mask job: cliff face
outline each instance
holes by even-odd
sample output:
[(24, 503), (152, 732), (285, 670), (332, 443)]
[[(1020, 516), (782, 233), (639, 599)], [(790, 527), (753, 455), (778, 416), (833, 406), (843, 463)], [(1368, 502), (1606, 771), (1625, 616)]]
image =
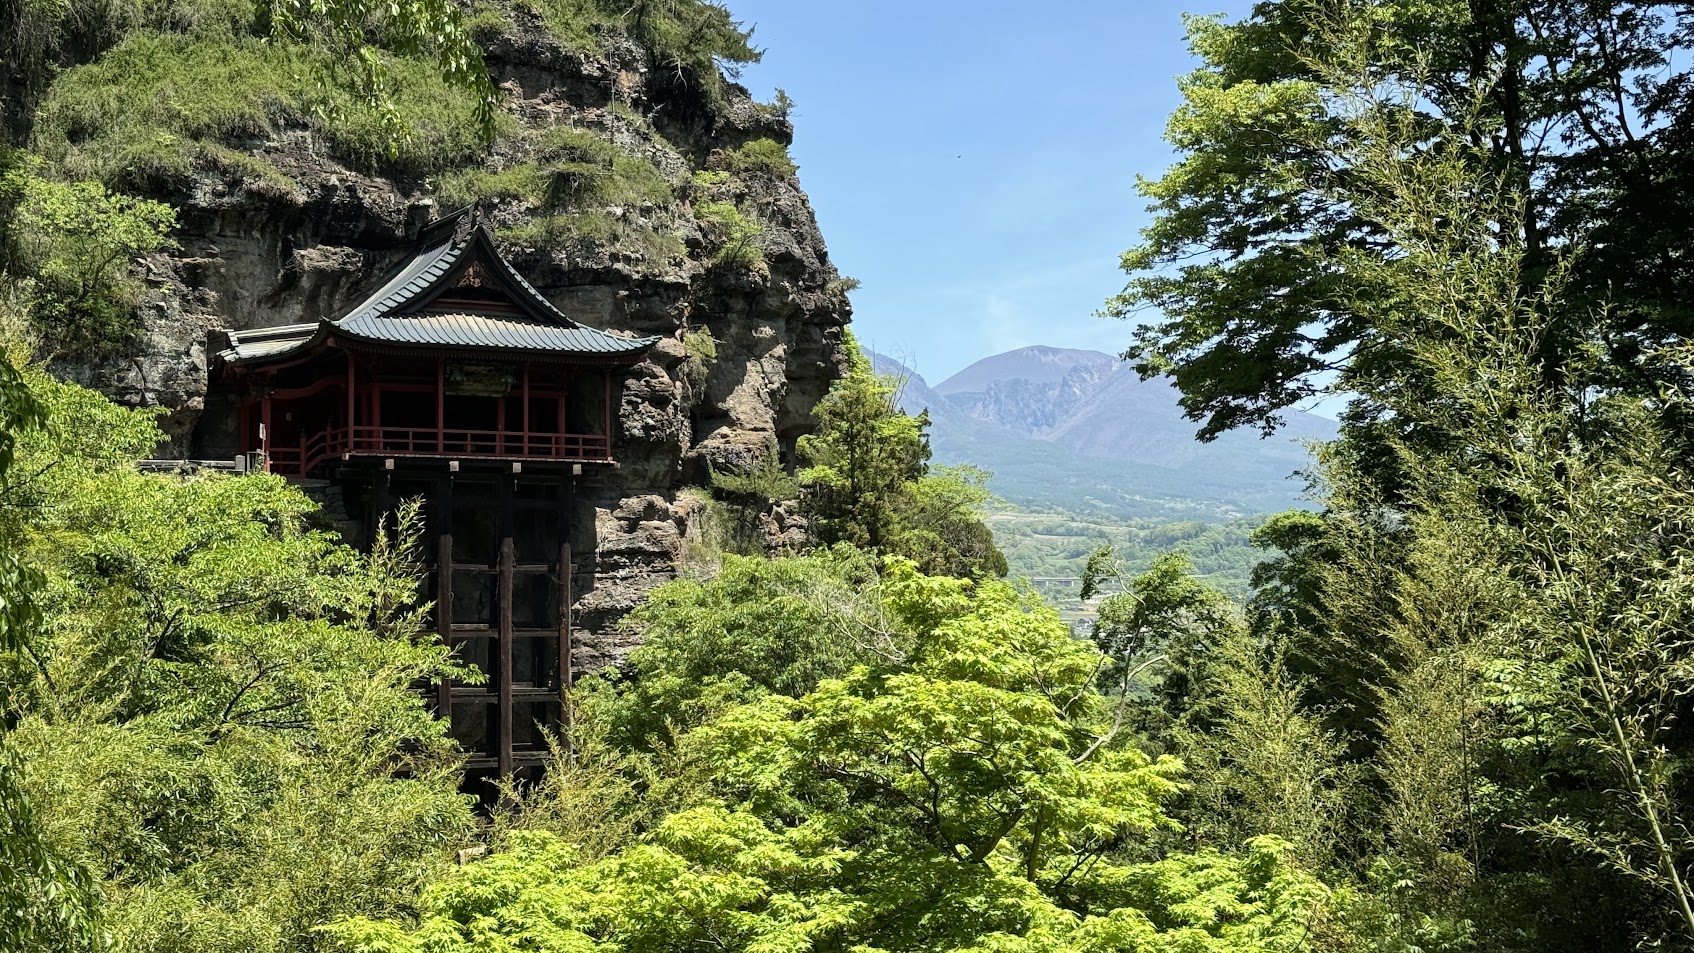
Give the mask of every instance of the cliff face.
[[(206, 393), (206, 333), (213, 328), (257, 329), (339, 315), (404, 255), (420, 227), (468, 198), (478, 200), (511, 261), (565, 313), (588, 325), (664, 336), (650, 358), (623, 379), (614, 445), (620, 467), (583, 477), (577, 545), (592, 561), (579, 569), (586, 662), (618, 656), (613, 624), (652, 587), (674, 576), (693, 514), (677, 489), (704, 480), (707, 462), (747, 461), (774, 445), (790, 460), (795, 439), (812, 427), (811, 409), (845, 368), (841, 331), (850, 313), (808, 201), (784, 153), (793, 129), (784, 117), (728, 82), (718, 103), (627, 38), (608, 35), (595, 53), (584, 53), (555, 39), (528, 8), (513, 4), (484, 19), (478, 33), (509, 118), (483, 164), (424, 181), (382, 177), (336, 159), (307, 128), (285, 126), (240, 147), (268, 167), (264, 174), (209, 168), (154, 194), (178, 209), (177, 248), (137, 264), (149, 289), (141, 308), (142, 334), (124, 354), (95, 361), (62, 355), (55, 370), (127, 404), (163, 407), (166, 457), (193, 456)], [(608, 188), (591, 178), (602, 174), (641, 186)], [(502, 184), (527, 175), (546, 189), (512, 188)]]

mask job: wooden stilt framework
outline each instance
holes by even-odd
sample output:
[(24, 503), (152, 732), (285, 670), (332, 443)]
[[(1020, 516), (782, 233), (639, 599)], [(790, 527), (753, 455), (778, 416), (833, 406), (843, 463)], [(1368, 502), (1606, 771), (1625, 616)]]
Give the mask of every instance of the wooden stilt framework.
[(569, 743), (574, 726), (570, 695), (577, 673), (573, 606), (576, 596), (571, 535), (575, 486), (569, 471), (534, 473), (464, 469), (444, 471), (399, 464), (399, 470), (375, 469), (370, 487), (371, 526), (375, 526), (401, 497), (420, 491), (427, 493), (429, 533), (427, 560), (435, 608), (430, 633), (487, 677), (482, 683), (442, 678), (428, 688), (436, 709), (466, 752), (473, 790), (487, 796), (491, 790), (476, 779), (519, 775), (540, 768), (548, 754), (535, 726), (556, 732)]

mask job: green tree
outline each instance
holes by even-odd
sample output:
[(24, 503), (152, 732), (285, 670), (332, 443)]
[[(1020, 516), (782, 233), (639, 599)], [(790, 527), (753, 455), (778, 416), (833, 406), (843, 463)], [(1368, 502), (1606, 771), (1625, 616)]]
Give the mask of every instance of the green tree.
[(314, 925), (349, 913), (392, 914), (407, 911), (415, 890), (471, 831), (470, 806), (458, 792), (459, 758), (411, 685), (455, 670), (447, 653), (430, 639), (417, 641), (416, 581), (409, 571), (415, 529), (362, 557), (312, 527), (314, 506), (284, 481), (263, 476), (157, 475), (138, 472), (133, 461), (159, 442), (150, 414), (118, 408), (98, 395), (31, 370), (28, 384), (51, 424), (19, 435), (0, 539), (39, 575), (40, 633), (0, 662), (10, 726), (4, 744), (22, 765), (21, 782), (41, 838), (101, 885), (103, 925), (121, 948), (199, 951), (307, 949)]
[(841, 542), (874, 550), (885, 548), (897, 532), (899, 508), (909, 485), (925, 474), (929, 452), (924, 432), (928, 417), (902, 414), (895, 402), (896, 389), (892, 382), (876, 375), (853, 339), (845, 343), (849, 359), (847, 374), (838, 381), (817, 408), (818, 431), (800, 438), (799, 454), (808, 464), (799, 474), (806, 496), (808, 515), (816, 522), (815, 535), (826, 544)]
[(163, 203), (115, 195), (95, 182), (61, 183), (39, 175), (38, 163), (29, 162), (0, 177), (0, 206), (13, 212), (0, 235), (5, 243), (0, 280), (18, 285), (25, 310), (50, 347), (63, 346), (84, 354), (96, 354), (122, 345), (134, 336), (137, 287), (128, 270), (135, 259), (170, 245), (167, 235), (175, 224), (175, 211)]
[[(88, 873), (45, 835), (22, 773), (24, 768), (11, 742), (9, 723), (0, 728), (0, 945), (7, 949), (54, 951), (92, 948), (98, 940), (97, 892)], [(38, 575), (9, 549), (0, 550), (0, 653), (27, 653), (38, 635), (41, 618), (31, 591), (41, 583)], [(18, 435), (45, 424), (45, 410), (9, 362), (0, 358), (0, 494), (10, 489)], [(0, 510), (11, 504), (1, 495)]]
[(900, 529), (892, 549), (917, 561), (927, 572), (971, 578), (1005, 577), (1009, 568), (992, 531), (982, 519), (981, 513), (992, 497), (987, 485), (989, 474), (980, 468), (965, 466), (931, 468), (910, 487), (898, 511)]
[(877, 374), (849, 334), (846, 346), (851, 364), (817, 408), (818, 431), (800, 438), (797, 451), (807, 465), (799, 473), (805, 514), (812, 522), (812, 536), (825, 545), (843, 543), (881, 553), (893, 553), (916, 559), (928, 573), (1003, 576), (1008, 566), (978, 512), (988, 499), (985, 472), (975, 469), (945, 468), (931, 474), (928, 465), (927, 412), (914, 417), (899, 410), (897, 381)]
[(881, 617), (880, 607), (861, 594), (877, 580), (871, 560), (845, 546), (801, 556), (773, 560), (726, 555), (722, 566), (711, 578), (679, 580), (658, 589), (630, 618), (643, 637), (624, 671), (609, 671), (585, 684), (583, 718), (608, 744), (623, 750), (653, 750), (674, 745), (677, 736), (705, 723), (725, 709), (773, 693), (791, 696), (807, 694), (823, 679), (842, 676), (855, 665), (883, 656), (899, 657), (898, 637)]
[[(1362, 736), (1348, 749), (1372, 780), (1348, 814), (1373, 821), (1347, 852), (1365, 899), (1350, 909), (1360, 928), (1391, 948), (1595, 949), (1642, 941), (1675, 945), (1694, 938), (1688, 883), (1687, 801), (1674, 781), (1691, 750), (1678, 718), (1685, 687), (1686, 444), (1665, 425), (1680, 418), (1683, 393), (1671, 388), (1647, 398), (1610, 386), (1609, 356), (1601, 347), (1572, 348), (1606, 337), (1610, 313), (1580, 306), (1575, 264), (1530, 264), (1538, 250), (1520, 224), (1536, 193), (1491, 152), (1495, 76), (1485, 76), (1444, 115), (1415, 113), (1434, 66), (1410, 49), (1387, 70), (1371, 21), (1317, 18), (1309, 26), (1332, 42), (1305, 60), (1333, 125), (1318, 146), (1350, 174), (1322, 192), (1371, 227), (1394, 252), (1348, 256), (1349, 307), (1399, 355), (1376, 369), (1368, 394), (1385, 426), (1353, 426), (1322, 457), (1328, 511), (1316, 521), (1283, 521), (1273, 535), (1287, 554), (1270, 574), (1260, 627), (1274, 649), (1322, 666), (1324, 646), (1338, 646), (1330, 685), (1309, 681), (1296, 713), (1317, 724), (1339, 715)], [(1674, 376), (1687, 364), (1687, 349), (1674, 346), (1650, 358)]]
[[(1677, 65), (1690, 43), (1686, 10), (1666, 2), (1591, 4), (1552, 0), (1500, 3), (1463, 0), (1371, 0), (1333, 5), (1267, 0), (1236, 24), (1202, 17), (1189, 20), (1190, 45), (1203, 64), (1180, 82), (1184, 103), (1170, 118), (1166, 136), (1181, 157), (1163, 176), (1141, 183), (1155, 218), (1122, 261), (1130, 282), (1106, 310), (1121, 317), (1157, 312), (1136, 334), (1129, 353), (1144, 374), (1170, 373), (1204, 439), (1236, 426), (1273, 426), (1279, 412), (1316, 393), (1355, 394), (1350, 421), (1362, 427), (1390, 413), (1386, 389), (1429, 385), (1406, 378), (1409, 326), (1381, 322), (1381, 307), (1397, 290), (1374, 282), (1380, 265), (1404, 256), (1396, 231), (1359, 209), (1385, 186), (1348, 151), (1346, 101), (1371, 79), (1392, 83), (1404, 96), (1391, 105), (1407, 147), (1425, 154), (1459, 150), (1522, 197), (1488, 226), (1522, 248), (1519, 280), (1531, 287), (1572, 247), (1587, 248), (1563, 283), (1565, 297), (1537, 346), (1538, 366), (1554, 377), (1590, 343), (1608, 349), (1608, 378), (1636, 392), (1652, 392), (1668, 371), (1646, 358), (1654, 347), (1683, 340), (1694, 277), (1675, 250), (1688, 244), (1686, 119), (1690, 105), (1688, 73)], [(1349, 46), (1370, 74), (1339, 75), (1327, 68), (1339, 43)], [(1603, 304), (1608, 320), (1587, 331), (1574, 314)]]
[(425, 918), (414, 928), (391, 921), (351, 920), (330, 928), (344, 948), (369, 953), (499, 948), (669, 950), (705, 945), (731, 950), (1124, 950), (1266, 951), (1298, 944), (1320, 914), (1328, 892), (1289, 861), (1283, 843), (1263, 838), (1235, 856), (1206, 851), (1146, 861), (1132, 858), (1148, 835), (1171, 825), (1159, 806), (1176, 791), (1179, 766), (1171, 759), (1152, 760), (1113, 727), (1111, 706), (1093, 685), (1102, 659), (1050, 610), (1005, 584), (922, 576), (908, 560), (891, 559), (875, 597), (911, 638), (908, 655), (895, 665), (858, 666), (797, 696), (768, 693), (724, 713), (680, 739), (709, 766), (710, 799), (670, 814), (619, 851), (585, 864), (554, 834), (527, 831), (512, 836), (511, 846), (430, 890)]

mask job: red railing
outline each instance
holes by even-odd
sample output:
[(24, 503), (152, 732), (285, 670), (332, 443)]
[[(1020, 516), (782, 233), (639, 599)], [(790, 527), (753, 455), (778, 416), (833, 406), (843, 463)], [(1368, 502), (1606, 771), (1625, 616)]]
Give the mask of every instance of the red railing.
[(521, 432), (358, 426), (323, 431), (292, 446), (271, 445), (267, 448), (271, 473), (302, 477), (327, 460), (346, 455), (421, 456), (463, 458), (530, 459), (594, 462), (611, 460), (610, 441), (605, 435), (533, 433)]

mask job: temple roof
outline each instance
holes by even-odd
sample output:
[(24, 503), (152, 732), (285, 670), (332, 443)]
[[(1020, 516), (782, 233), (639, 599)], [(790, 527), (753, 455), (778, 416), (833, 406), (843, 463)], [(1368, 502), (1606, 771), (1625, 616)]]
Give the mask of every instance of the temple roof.
[(225, 332), (228, 344), (217, 353), (224, 362), (236, 364), (264, 363), (311, 350), (330, 338), (410, 349), (547, 353), (554, 357), (577, 356), (594, 362), (637, 360), (658, 338), (625, 336), (581, 325), (558, 310), (499, 254), (486, 227), (465, 211), (434, 222), (420, 236), (419, 249), (386, 283), (339, 318), (262, 330)]

